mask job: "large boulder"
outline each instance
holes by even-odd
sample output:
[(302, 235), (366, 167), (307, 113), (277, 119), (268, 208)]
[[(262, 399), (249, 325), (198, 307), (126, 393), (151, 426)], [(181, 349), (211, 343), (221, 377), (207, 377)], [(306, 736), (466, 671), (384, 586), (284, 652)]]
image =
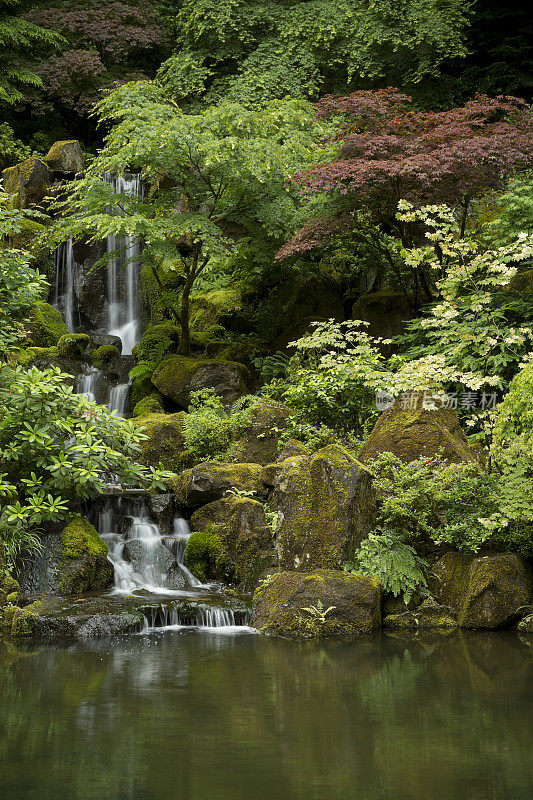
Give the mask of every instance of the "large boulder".
[(71, 173), (82, 173), (84, 170), (84, 159), (80, 144), (78, 140), (64, 140), (55, 142), (50, 149), (45, 158), (48, 167), (52, 172)]
[(24, 325), (34, 346), (44, 348), (57, 345), (61, 337), (69, 333), (68, 329), (59, 311), (55, 308), (47, 303), (39, 301), (35, 303), (31, 310), (27, 314)]
[(493, 629), (509, 626), (520, 617), (524, 607), (530, 604), (533, 596), (531, 570), (519, 555), (507, 553), (491, 553), (487, 555), (479, 556), (449, 551), (434, 565), (429, 584), (433, 594), (438, 601), (455, 609), (460, 627), (476, 629)]
[(222, 400), (225, 405), (230, 406), (247, 391), (246, 382), (247, 370), (243, 365), (235, 362), (198, 360), (188, 357), (176, 355), (172, 355), (161, 362), (152, 376), (152, 383), (164, 396), (169, 398), (184, 409), (188, 409), (190, 402), (191, 393), (206, 389), (212, 389)]
[(384, 617), (383, 623), (383, 627), (394, 629), (452, 629), (458, 627), (458, 622), (454, 609), (450, 606), (445, 606), (438, 603), (432, 598), (428, 598), (415, 609), (411, 609), (405, 608), (402, 610)]
[(403, 407), (409, 404), (398, 398), (394, 404), (382, 413), (369, 437), (358, 456), (361, 462), (368, 463), (375, 459), (383, 452), (391, 452), (406, 463), (424, 456), (434, 456), (441, 450), (445, 458), (451, 462), (472, 461), (473, 457), (465, 435), (460, 426), (457, 414), (452, 408), (424, 408), (422, 396), (415, 395), (415, 408)]
[(24, 561), (19, 577), (22, 589), (29, 593), (42, 593), (66, 595), (105, 589), (112, 585), (114, 573), (112, 565), (108, 560), (108, 547), (100, 538), (94, 527), (84, 518), (76, 516), (60, 531), (49, 531), (41, 536), (42, 549)]
[(294, 412), (286, 406), (271, 400), (261, 399), (252, 409), (250, 422), (240, 439), (232, 445), (231, 450), (232, 459), (239, 462), (250, 462), (264, 464), (269, 464), (277, 460), (279, 453), (278, 446), (280, 434), (287, 428), (287, 420)]
[(363, 320), (369, 323), (368, 332), (373, 336), (389, 339), (403, 332), (405, 321), (410, 319), (414, 315), (404, 294), (400, 292), (386, 291), (380, 291), (365, 294), (358, 298), (352, 307), (352, 318), (356, 320)]
[(3, 183), (5, 191), (12, 196), (14, 205), (19, 208), (25, 208), (35, 206), (40, 204), (49, 191), (52, 177), (47, 165), (37, 157), (31, 157), (22, 162), (6, 169), (2, 173)]
[[(255, 499), (228, 496), (205, 506), (196, 511), (191, 517), (191, 526), (194, 532), (189, 540), (186, 553), (187, 565), (196, 574), (198, 558), (198, 543), (206, 538), (202, 535), (206, 532), (218, 541), (211, 540), (218, 553), (218, 571), (222, 565), (227, 580), (238, 583), (241, 591), (252, 591), (263, 573), (277, 564), (273, 547), (273, 532), (266, 519), (264, 506)], [(217, 578), (220, 574), (210, 574), (210, 560), (201, 566), (201, 572), (207, 578)], [(195, 563), (192, 564), (193, 552)]]
[(175, 472), (179, 472), (190, 463), (184, 439), (183, 430), (184, 411), (177, 414), (154, 413), (134, 418), (133, 423), (138, 428), (142, 428), (146, 439), (140, 443), (141, 448), (140, 461), (147, 466), (158, 467), (161, 463), (164, 469)]
[(196, 509), (207, 504), (220, 499), (232, 491), (250, 496), (263, 494), (264, 488), (262, 481), (262, 466), (258, 464), (231, 464), (212, 461), (200, 464), (183, 472), (173, 480), (169, 481), (168, 485), (173, 489), (176, 502), (180, 506), (187, 509)]
[(369, 634), (379, 629), (381, 622), (381, 585), (376, 578), (358, 576), (334, 570), (318, 570), (312, 573), (284, 572), (273, 576), (255, 591), (252, 624), (263, 633), (298, 638), (332, 638), (353, 639), (363, 634)]
[(370, 472), (341, 447), (334, 445), (329, 445), (307, 458), (290, 458), (281, 464), (281, 470), (275, 485), (272, 504), (278, 513), (277, 543), (281, 569), (309, 571), (319, 568), (336, 569), (346, 561), (352, 559), (361, 542), (374, 527), (376, 514), (376, 502)]

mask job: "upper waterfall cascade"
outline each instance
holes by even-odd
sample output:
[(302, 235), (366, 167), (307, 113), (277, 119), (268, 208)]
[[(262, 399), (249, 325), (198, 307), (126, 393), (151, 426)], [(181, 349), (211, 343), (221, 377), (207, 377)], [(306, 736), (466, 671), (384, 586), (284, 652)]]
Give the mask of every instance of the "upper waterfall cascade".
[[(122, 356), (129, 356), (139, 339), (138, 275), (140, 266), (141, 244), (134, 236), (121, 236), (109, 235), (105, 242), (105, 254), (107, 258), (106, 279), (98, 286), (95, 316), (98, 321), (96, 333), (118, 337), (122, 343)], [(52, 304), (61, 311), (68, 330), (74, 333), (87, 329), (82, 308), (82, 299), (84, 291), (90, 295), (86, 287), (90, 282), (92, 264), (78, 263), (73, 242), (69, 239), (57, 247), (54, 254), (55, 276), (52, 291)], [(102, 372), (89, 366), (76, 378), (76, 391), (106, 404), (110, 410), (115, 410), (121, 417), (126, 415), (129, 396), (129, 384), (125, 382), (103, 387), (104, 377)], [(140, 196), (143, 190), (141, 176), (137, 174), (118, 176), (106, 174), (103, 179), (112, 186), (115, 194), (130, 197)]]

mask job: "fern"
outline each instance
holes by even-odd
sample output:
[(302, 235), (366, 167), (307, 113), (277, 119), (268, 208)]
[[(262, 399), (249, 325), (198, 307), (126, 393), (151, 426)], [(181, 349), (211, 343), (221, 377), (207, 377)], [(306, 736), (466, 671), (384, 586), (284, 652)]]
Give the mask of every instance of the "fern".
[(428, 564), (418, 556), (414, 548), (392, 534), (376, 529), (361, 545), (355, 556), (355, 561), (344, 565), (344, 570), (356, 574), (378, 577), (385, 592), (391, 593), (396, 596), (403, 592), (405, 602), (408, 603), (413, 593), (427, 586), (425, 574)]

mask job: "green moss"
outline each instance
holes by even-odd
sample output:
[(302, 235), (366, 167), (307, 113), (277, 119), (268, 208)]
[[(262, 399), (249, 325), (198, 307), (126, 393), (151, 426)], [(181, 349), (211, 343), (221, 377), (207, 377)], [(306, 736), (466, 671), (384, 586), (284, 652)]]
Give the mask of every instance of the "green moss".
[(18, 351), (17, 358), (17, 364), (23, 367), (27, 367), (31, 365), (35, 360), (36, 354), (29, 349)]
[(46, 229), (44, 225), (32, 219), (27, 218), (20, 221), (20, 231), (10, 236), (10, 243), (13, 248), (27, 251), (36, 257), (41, 260), (47, 251), (47, 247), (39, 241)]
[(113, 365), (120, 356), (119, 350), (113, 345), (102, 345), (91, 352), (91, 359), (93, 364), (99, 369), (108, 369)]
[(37, 157), (31, 157), (12, 167), (5, 169), (2, 173), (3, 182), (5, 191), (13, 196), (13, 207), (24, 208), (40, 204), (49, 190), (51, 176), (46, 164)]
[(25, 326), (28, 331), (32, 343), (37, 347), (48, 347), (57, 345), (61, 337), (69, 333), (67, 328), (59, 311), (47, 303), (43, 302), (36, 302), (35, 305), (28, 314), (25, 322)]
[(59, 355), (59, 351), (57, 346), (53, 346), (51, 347), (30, 347), (25, 351), (31, 359), (32, 362), (37, 361), (52, 359), (57, 359)]
[(199, 365), (199, 360), (184, 356), (177, 355), (173, 355), (164, 360), (157, 368), (152, 376), (152, 383), (165, 395), (171, 397), (174, 393), (175, 388), (188, 382), (197, 370)]
[(144, 417), (148, 415), (159, 414), (164, 414), (163, 397), (159, 392), (153, 392), (139, 401), (135, 406), (133, 410), (133, 417)]
[(100, 538), (96, 530), (88, 521), (83, 518), (78, 516), (71, 520), (61, 533), (60, 537), (62, 545), (63, 557), (66, 559), (76, 559), (85, 554), (92, 555), (107, 555), (108, 549), (104, 542)]
[(371, 434), (358, 456), (359, 460), (365, 463), (375, 460), (381, 452), (391, 452), (404, 461), (409, 462), (423, 456), (433, 456), (442, 451), (445, 458), (451, 462), (472, 461), (473, 457), (465, 435), (461, 428), (456, 412), (452, 409), (427, 410), (421, 407), (414, 409), (403, 409), (398, 400), (395, 405), (381, 414)]
[(135, 378), (133, 381), (130, 396), (130, 404), (135, 407), (139, 401), (148, 396), (154, 391), (154, 387), (151, 381), (151, 376), (145, 376), (141, 378)]
[(183, 432), (184, 411), (177, 414), (151, 413), (144, 416), (136, 416), (133, 421), (136, 427), (141, 427), (148, 438), (140, 443), (141, 449), (139, 460), (147, 466), (158, 466), (162, 464), (165, 469), (175, 472), (180, 472), (190, 464), (190, 455), (186, 449)]
[(72, 358), (76, 359), (81, 357), (91, 342), (90, 337), (86, 334), (80, 334), (70, 333), (61, 337), (58, 343), (58, 353), (61, 358)]
[(25, 638), (33, 635), (35, 629), (35, 625), (38, 619), (38, 612), (30, 606), (22, 608), (16, 608), (11, 620), (11, 635), (16, 638)]
[(151, 325), (144, 334), (140, 343), (135, 349), (135, 355), (136, 361), (152, 362), (156, 367), (166, 355), (176, 351), (180, 338), (180, 332), (177, 326), (169, 322), (164, 322), (159, 324)]
[(185, 564), (200, 581), (205, 582), (211, 579), (216, 580), (224, 580), (226, 573), (226, 565), (220, 537), (210, 529), (199, 532), (193, 532), (188, 540), (185, 552)]
[(195, 331), (206, 331), (216, 325), (223, 316), (241, 307), (242, 300), (240, 291), (238, 289), (226, 288), (195, 295), (191, 298), (190, 323), (191, 329)]
[(84, 165), (82, 151), (78, 140), (64, 140), (54, 142), (46, 156), (46, 161), (50, 169), (55, 171), (81, 173), (84, 169)]

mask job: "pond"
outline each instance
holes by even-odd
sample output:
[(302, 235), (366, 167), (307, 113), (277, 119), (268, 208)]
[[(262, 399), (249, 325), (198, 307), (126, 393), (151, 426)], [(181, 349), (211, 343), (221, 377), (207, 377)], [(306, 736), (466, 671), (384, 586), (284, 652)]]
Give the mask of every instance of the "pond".
[(0, 795), (3, 800), (389, 800), (529, 800), (533, 794), (533, 650), (520, 642), (515, 632), (455, 634), (443, 639), (424, 636), (414, 639), (380, 635), (352, 645), (301, 643), (229, 630), (225, 632), (182, 630), (77, 645), (24, 647), (0, 643)]

